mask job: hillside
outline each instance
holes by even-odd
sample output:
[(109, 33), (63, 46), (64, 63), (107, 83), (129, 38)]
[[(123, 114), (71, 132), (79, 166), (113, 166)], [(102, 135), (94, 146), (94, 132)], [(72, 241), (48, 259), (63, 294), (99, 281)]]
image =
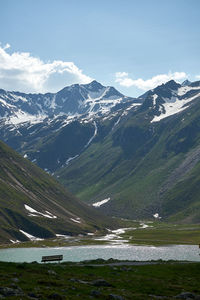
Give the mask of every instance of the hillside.
[(102, 229), (106, 226), (112, 227), (112, 221), (105, 218), (93, 209), (82, 203), (68, 192), (50, 176), (9, 148), (4, 143), (0, 142), (0, 221), (1, 225), (0, 232), (0, 243), (16, 242), (16, 240), (23, 241), (55, 237), (56, 234), (69, 235), (86, 234), (89, 232), (94, 232)]
[[(57, 172), (61, 182), (65, 184), (83, 200), (92, 203), (105, 199), (111, 199), (97, 208), (108, 214), (136, 219), (141, 218), (151, 218), (158, 214), (164, 219), (188, 222), (200, 222), (200, 204), (198, 180), (199, 176), (200, 146), (200, 109), (199, 82), (191, 84), (191, 89), (183, 87), (175, 82), (170, 82), (155, 89), (147, 94), (142, 106), (123, 117), (114, 129), (110, 131), (108, 135), (98, 141), (98, 136), (95, 142), (70, 165)], [(182, 93), (176, 100), (172, 99), (176, 91), (181, 89)], [(166, 102), (167, 96), (171, 101)]]

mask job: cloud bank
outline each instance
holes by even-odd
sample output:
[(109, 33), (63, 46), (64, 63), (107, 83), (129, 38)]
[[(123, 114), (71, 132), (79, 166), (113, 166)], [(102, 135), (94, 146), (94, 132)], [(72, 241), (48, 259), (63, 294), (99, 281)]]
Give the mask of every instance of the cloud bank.
[(33, 56), (27, 52), (14, 52), (9, 54), (8, 50), (11, 46), (7, 43), (3, 48), (0, 44), (0, 88), (8, 90), (18, 90), (22, 92), (44, 92), (48, 91), (54, 92), (63, 87), (70, 84), (77, 83), (87, 83), (91, 82), (92, 78), (84, 74), (82, 70), (77, 67), (73, 62), (67, 62), (60, 60), (55, 60), (51, 62), (45, 62), (38, 58)]
[(149, 79), (145, 80), (141, 78), (135, 80), (130, 78), (126, 72), (117, 72), (115, 75), (116, 79), (114, 80), (122, 86), (127, 87), (136, 87), (139, 89), (146, 91), (150, 89), (152, 89), (161, 84), (165, 83), (170, 80), (174, 80), (177, 81), (182, 80), (187, 78), (187, 74), (184, 72), (176, 72), (172, 73), (170, 72), (167, 74), (163, 74), (157, 75)]

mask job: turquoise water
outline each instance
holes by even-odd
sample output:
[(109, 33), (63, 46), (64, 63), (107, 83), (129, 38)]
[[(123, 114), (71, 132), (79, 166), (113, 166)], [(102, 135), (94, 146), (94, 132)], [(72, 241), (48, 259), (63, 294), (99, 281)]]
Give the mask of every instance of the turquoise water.
[(128, 260), (145, 261), (156, 260), (161, 259), (166, 261), (169, 260), (181, 260), (196, 261), (200, 261), (200, 251), (197, 245), (184, 245), (164, 246), (160, 247), (146, 246), (115, 245), (102, 245), (100, 246), (83, 246), (44, 248), (22, 248), (0, 249), (0, 261), (15, 262), (30, 262), (34, 261), (41, 262), (41, 257), (44, 255), (52, 255), (63, 254), (63, 261), (69, 261), (76, 262), (100, 258), (107, 259), (112, 258), (122, 260)]

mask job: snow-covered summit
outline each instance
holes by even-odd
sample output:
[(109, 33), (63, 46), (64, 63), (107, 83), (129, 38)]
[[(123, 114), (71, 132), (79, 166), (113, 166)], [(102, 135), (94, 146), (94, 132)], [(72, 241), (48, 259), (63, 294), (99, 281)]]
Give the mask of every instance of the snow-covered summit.
[(116, 105), (128, 101), (135, 100), (134, 98), (126, 97), (114, 88), (109, 86), (106, 87), (94, 80), (88, 84), (75, 84), (64, 88), (57, 93), (35, 94), (28, 94), (17, 92), (8, 92), (0, 89), (0, 118), (6, 118), (9, 123), (11, 124), (13, 120), (20, 122), (30, 121), (39, 116), (45, 118), (54, 115), (66, 114), (67, 116), (88, 115), (89, 118), (93, 115), (104, 115), (110, 112), (110, 110)]
[(188, 86), (192, 83), (187, 79), (184, 81), (183, 81), (181, 85), (184, 86)]
[(186, 109), (190, 103), (192, 101), (200, 97), (200, 82), (195, 82), (191, 83), (190, 81), (184, 81), (182, 84), (176, 83), (173, 79), (165, 84), (163, 84), (148, 92), (145, 97), (144, 105), (148, 106), (151, 111), (152, 118), (151, 122), (157, 122), (165, 118), (178, 113)]
[(75, 84), (66, 87), (56, 93), (36, 94), (28, 94), (17, 92), (11, 92), (0, 89), (0, 119), (2, 119), (8, 124), (18, 124), (28, 122), (32, 124), (39, 123), (44, 119), (64, 115), (71, 120), (75, 118), (82, 118), (90, 120), (97, 117), (104, 117), (115, 110), (121, 108), (125, 110), (136, 106), (143, 103), (142, 108), (144, 109), (148, 108), (151, 110), (152, 122), (156, 122), (162, 119), (186, 109), (188, 104), (200, 95), (200, 81), (192, 82), (186, 80), (181, 84), (171, 80), (166, 83), (161, 85), (137, 98), (126, 97), (118, 91), (113, 86), (104, 86), (95, 80), (87, 84)]

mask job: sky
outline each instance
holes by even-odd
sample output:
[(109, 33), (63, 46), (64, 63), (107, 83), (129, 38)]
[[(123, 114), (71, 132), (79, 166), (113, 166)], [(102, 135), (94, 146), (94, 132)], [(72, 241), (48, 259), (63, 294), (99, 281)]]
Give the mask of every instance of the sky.
[(0, 0), (0, 88), (25, 92), (55, 92), (66, 86), (76, 83), (88, 83), (94, 79), (105, 85), (113, 86), (126, 95), (136, 97), (160, 84), (172, 79), (181, 82), (187, 79), (192, 81), (200, 80), (200, 20), (199, 16), (200, 6), (200, 0), (100, 0)]

